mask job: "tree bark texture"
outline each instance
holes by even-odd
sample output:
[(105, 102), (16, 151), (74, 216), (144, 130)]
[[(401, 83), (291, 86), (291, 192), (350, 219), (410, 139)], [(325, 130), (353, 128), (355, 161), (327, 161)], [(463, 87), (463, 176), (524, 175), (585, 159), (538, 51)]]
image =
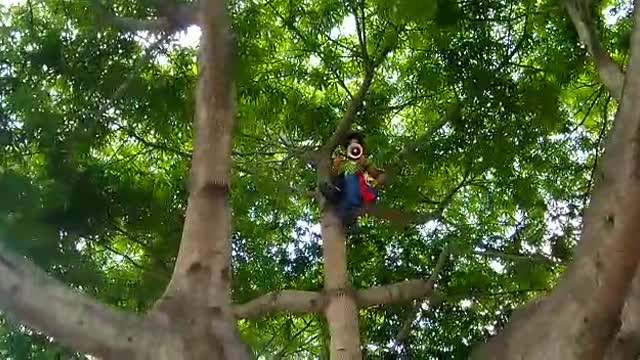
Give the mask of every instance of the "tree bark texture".
[(613, 342), (610, 344), (605, 357), (606, 360), (637, 360), (640, 356), (640, 279), (636, 271), (636, 275), (633, 279), (630, 292), (626, 299), (621, 316), (622, 324)]
[[(621, 68), (611, 57), (601, 42), (597, 33), (590, 6), (590, 0), (565, 0), (565, 6), (580, 38), (591, 55), (599, 76), (602, 82), (614, 98), (619, 101), (621, 97), (624, 79), (624, 74)], [(627, 297), (621, 318), (622, 326), (617, 335), (615, 341), (609, 346), (606, 359), (637, 359), (640, 354), (640, 321), (637, 317), (640, 310), (640, 271), (636, 270), (631, 291)]]
[(231, 58), (232, 38), (229, 28), (224, 0), (200, 1), (199, 23), (202, 30), (199, 59), (199, 80), (197, 88), (194, 143), (188, 203), (185, 222), (178, 256), (172, 277), (165, 293), (155, 306), (155, 312), (165, 316), (172, 322), (182, 324), (191, 359), (249, 359), (249, 353), (238, 332), (231, 306), (230, 282), (231, 278), (231, 215), (229, 202), (232, 135), (234, 120), (234, 101)]
[(353, 360), (362, 359), (359, 328), (359, 312), (354, 293), (348, 279), (346, 251), (346, 239), (341, 222), (330, 207), (323, 211), (321, 228), (325, 270), (325, 291), (328, 296), (325, 314), (328, 323), (331, 340), (330, 345), (331, 360)]
[[(640, 102), (640, 27), (634, 26), (631, 42), (631, 56), (629, 68), (625, 77), (621, 101), (602, 161), (596, 172), (596, 180), (592, 195), (592, 199), (583, 219), (583, 230), (574, 260), (550, 294), (529, 304), (515, 314), (503, 331), (475, 353), (477, 359), (545, 359), (549, 360), (602, 359), (619, 327), (620, 314), (632, 279), (636, 271), (640, 254), (640, 191), (640, 115), (635, 104)], [(640, 14), (636, 2), (634, 18), (637, 25)]]

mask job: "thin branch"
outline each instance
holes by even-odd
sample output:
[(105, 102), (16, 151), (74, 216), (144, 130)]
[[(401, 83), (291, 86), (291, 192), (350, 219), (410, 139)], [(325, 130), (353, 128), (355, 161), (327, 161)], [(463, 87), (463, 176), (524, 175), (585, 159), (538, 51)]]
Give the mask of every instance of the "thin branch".
[(99, 244), (104, 248), (112, 253), (122, 257), (135, 267), (145, 272), (150, 275), (159, 280), (165, 281), (169, 279), (170, 274), (165, 271), (161, 273), (158, 272), (153, 269), (144, 266), (139, 263), (135, 260), (129, 255), (120, 251), (116, 250), (112, 247), (108, 245), (104, 244)]
[(98, 118), (117, 100), (123, 95), (124, 91), (128, 88), (135, 77), (138, 76), (143, 67), (151, 60), (154, 55), (154, 52), (159, 49), (162, 45), (170, 36), (170, 34), (164, 34), (148, 47), (146, 48), (143, 56), (138, 61), (135, 68), (129, 73), (127, 77), (120, 85), (105, 104), (102, 105), (98, 111)]
[(340, 122), (338, 124), (334, 133), (324, 146), (321, 151), (323, 155), (327, 155), (331, 153), (351, 128), (354, 119), (356, 114), (363, 102), (365, 96), (372, 83), (373, 77), (373, 71), (367, 71), (358, 91), (351, 101), (348, 108)]
[(515, 261), (541, 262), (556, 265), (558, 264), (558, 262), (541, 254), (534, 254), (527, 256), (528, 255), (509, 254), (493, 250), (473, 250), (472, 254), (485, 257), (498, 258)]
[(324, 303), (324, 297), (322, 293), (309, 291), (287, 290), (281, 291), (273, 291), (257, 298), (247, 303), (233, 306), (233, 312), (236, 318), (255, 318), (270, 313), (280, 311), (285, 311), (291, 313), (307, 313), (320, 312)]
[(365, 68), (369, 68), (372, 64), (368, 53), (365, 24), (366, 20), (364, 11), (365, 5), (365, 0), (353, 0), (352, 7), (353, 15), (355, 19), (356, 26), (356, 30), (360, 47), (360, 51), (365, 64)]
[(299, 336), (310, 327), (314, 322), (313, 318), (312, 320), (306, 321), (305, 322), (305, 326), (297, 331), (297, 332), (290, 337), (288, 343), (275, 355), (275, 359), (282, 359), (286, 354), (286, 352), (288, 348), (298, 336)]
[[(604, 89), (601, 85), (600, 88), (593, 93), (587, 100), (589, 106), (582, 119), (574, 128), (569, 131), (570, 136), (576, 131), (582, 126), (583, 126), (586, 121), (600, 98), (600, 97), (604, 91)], [(576, 111), (575, 115), (585, 107), (583, 105), (580, 110)], [(594, 95), (595, 97), (591, 102), (590, 100)]]
[(608, 124), (608, 110), (610, 102), (611, 96), (607, 97), (607, 98), (602, 117), (603, 123), (599, 133), (596, 148), (595, 147), (594, 163), (591, 169), (589, 179), (585, 193), (583, 197), (583, 209), (586, 209), (587, 204), (591, 191), (593, 184), (597, 166), (600, 156), (600, 150), (605, 134)]
[(377, 68), (384, 60), (387, 55), (392, 49), (389, 47), (382, 47), (379, 51), (376, 57), (371, 64), (371, 66), (367, 67), (364, 78), (358, 91), (351, 101), (348, 108), (340, 122), (337, 124), (336, 129), (329, 139), (321, 149), (319, 155), (328, 159), (331, 153), (335, 148), (343, 139), (351, 128), (358, 110), (359, 110), (370, 87)]
[[(123, 95), (125, 90), (129, 87), (135, 77), (139, 74), (142, 69), (150, 60), (153, 56), (153, 54), (168, 38), (170, 34), (165, 34), (147, 48), (142, 58), (138, 60), (134, 69), (129, 73), (127, 77), (116, 90), (98, 110), (95, 116), (99, 121), (104, 114), (112, 105), (116, 101)], [(126, 143), (124, 140), (115, 150), (113, 155), (108, 160), (109, 163), (114, 160), (118, 153)]]
[[(397, 347), (404, 342), (409, 334), (410, 329), (411, 331), (411, 326), (415, 320), (421, 307), (423, 302), (419, 300), (416, 300), (414, 305), (402, 326), (396, 337), (395, 344)], [(435, 284), (436, 280), (443, 268), (449, 256), (450, 252), (450, 246), (447, 245), (443, 250), (440, 255), (437, 262), (433, 272), (430, 277), (428, 281), (433, 284)]]
[(78, 351), (106, 358), (134, 358), (135, 346), (139, 347), (141, 341), (147, 341), (150, 336), (160, 339), (169, 337), (160, 328), (158, 324), (152, 325), (135, 316), (110, 308), (97, 302), (93, 299), (69, 288), (57, 280), (50, 277), (41, 270), (8, 248), (4, 243), (0, 241), (0, 309), (7, 314), (20, 320), (35, 330), (45, 333), (61, 343), (71, 347)]
[(399, 152), (395, 156), (390, 166), (387, 167), (386, 172), (391, 173), (395, 173), (402, 163), (409, 155), (421, 152), (430, 142), (435, 133), (444, 127), (448, 123), (456, 117), (460, 115), (461, 107), (461, 103), (455, 99), (447, 108), (445, 112), (435, 124), (413, 141), (409, 143)]
[(357, 297), (358, 305), (363, 308), (374, 306), (385, 305), (406, 302), (416, 299), (430, 298), (435, 298), (434, 283), (431, 279), (427, 280), (417, 279), (400, 282), (393, 284), (365, 289), (357, 292)]
[(280, 332), (284, 326), (289, 324), (293, 322), (290, 316), (286, 321), (279, 325), (277, 330), (273, 332), (273, 334), (269, 340), (265, 345), (263, 345), (260, 351), (257, 351), (258, 357), (259, 358), (265, 355), (267, 351), (273, 342), (275, 341), (276, 337), (280, 336)]
[[(285, 18), (270, 1), (268, 4), (269, 6), (290, 31), (291, 31), (307, 46), (312, 47), (309, 40), (295, 25), (291, 20)], [(313, 51), (312, 49), (312, 53), (320, 57), (325, 64), (327, 68), (332, 74), (341, 87), (346, 91), (350, 98), (354, 98), (351, 92), (343, 79), (321, 51)], [(331, 39), (332, 43), (334, 41)]]
[(400, 209), (388, 208), (377, 204), (371, 205), (365, 205), (363, 208), (363, 213), (382, 219), (389, 221), (394, 224), (401, 227), (406, 227), (412, 225), (418, 225), (426, 223), (430, 221), (440, 219), (443, 213), (450, 204), (456, 194), (465, 186), (469, 183), (470, 168), (465, 173), (462, 181), (455, 187), (448, 192), (441, 201), (437, 202), (438, 206), (435, 210), (425, 213), (417, 213)]
[[(393, 174), (405, 159), (410, 155), (422, 151), (430, 142), (435, 133), (444, 127), (448, 123), (455, 118), (460, 116), (463, 104), (457, 99), (449, 104), (445, 112), (435, 124), (415, 140), (406, 145), (401, 151), (397, 153), (391, 164), (387, 169), (387, 173)], [(499, 72), (507, 66), (510, 65), (513, 58), (520, 50), (526, 42), (528, 38), (528, 19), (525, 19), (525, 27), (524, 32), (510, 53), (498, 65), (494, 71)], [(401, 104), (400, 108), (405, 107)]]
[(362, 213), (381, 219), (386, 220), (395, 225), (402, 227), (407, 227), (407, 226), (423, 224), (440, 218), (442, 213), (442, 209), (437, 209), (433, 211), (425, 213), (420, 213), (399, 209), (391, 208), (376, 204), (372, 205), (365, 205), (362, 210)]

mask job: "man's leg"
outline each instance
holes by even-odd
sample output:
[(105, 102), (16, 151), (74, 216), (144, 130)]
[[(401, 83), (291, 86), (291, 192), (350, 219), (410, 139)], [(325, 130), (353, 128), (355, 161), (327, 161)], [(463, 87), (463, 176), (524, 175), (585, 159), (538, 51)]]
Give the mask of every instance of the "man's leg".
[(358, 209), (361, 207), (362, 202), (358, 177), (354, 174), (344, 175), (341, 201), (339, 207), (339, 213), (344, 225), (348, 227), (352, 225), (356, 222)]
[(339, 204), (342, 193), (344, 179), (344, 175), (339, 175), (337, 176), (332, 176), (329, 183), (325, 182), (321, 182), (319, 189), (323, 195), (331, 205), (335, 206)]

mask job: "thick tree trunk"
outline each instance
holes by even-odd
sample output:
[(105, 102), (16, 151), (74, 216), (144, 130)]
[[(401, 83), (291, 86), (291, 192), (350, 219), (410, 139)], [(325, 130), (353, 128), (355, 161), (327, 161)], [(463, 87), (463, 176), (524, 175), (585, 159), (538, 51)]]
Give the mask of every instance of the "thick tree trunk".
[[(640, 28), (636, 26), (632, 35), (630, 64), (625, 78), (621, 101), (601, 165), (598, 169), (591, 203), (585, 214), (583, 231), (574, 261), (552, 292), (545, 298), (539, 299), (517, 312), (503, 331), (475, 354), (479, 359), (544, 359), (553, 360), (602, 359), (619, 326), (620, 313), (632, 279), (636, 271), (640, 254), (640, 169), (640, 115), (635, 105), (640, 101)], [(635, 19), (637, 25), (640, 13), (636, 2)]]
[(229, 203), (231, 150), (234, 113), (233, 81), (231, 77), (231, 41), (224, 0), (204, 0), (199, 2), (201, 34), (199, 65), (199, 79), (196, 104), (194, 152), (190, 177), (190, 192), (180, 247), (172, 278), (163, 296), (156, 304), (153, 315), (162, 317), (179, 327), (185, 339), (189, 359), (227, 359), (240, 360), (249, 358), (249, 354), (239, 335), (231, 308), (230, 287), (231, 271), (230, 267), (231, 251), (231, 216)]
[(605, 358), (607, 360), (637, 360), (640, 356), (640, 277), (637, 272), (632, 283), (630, 292), (627, 298), (621, 315), (622, 323), (621, 327), (613, 342), (610, 345)]
[(198, 4), (202, 34), (199, 64), (199, 82), (196, 107), (194, 151), (192, 165), (190, 191), (183, 234), (173, 276), (164, 294), (151, 312), (142, 318), (110, 309), (45, 277), (42, 271), (34, 267), (7, 249), (0, 247), (0, 308), (36, 329), (77, 350), (106, 359), (142, 359), (176, 360), (225, 359), (241, 360), (250, 358), (249, 351), (240, 338), (232, 311), (230, 297), (231, 219), (228, 196), (231, 143), (234, 114), (233, 83), (231, 77), (231, 37), (226, 18), (226, 2), (222, 0), (200, 0)]
[(331, 360), (353, 360), (362, 358), (360, 342), (358, 311), (358, 306), (356, 302), (355, 293), (351, 287), (348, 278), (346, 255), (346, 240), (340, 220), (336, 216), (333, 210), (328, 208), (323, 211), (321, 230), (322, 234), (325, 271), (325, 291), (328, 297), (325, 312), (329, 327), (331, 340), (330, 347)]

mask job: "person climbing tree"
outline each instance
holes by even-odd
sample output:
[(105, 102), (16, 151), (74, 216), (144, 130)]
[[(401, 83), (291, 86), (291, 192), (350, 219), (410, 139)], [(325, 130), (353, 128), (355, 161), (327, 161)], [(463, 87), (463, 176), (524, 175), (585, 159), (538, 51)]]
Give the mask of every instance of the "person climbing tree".
[(345, 228), (349, 228), (355, 224), (363, 206), (373, 203), (378, 198), (377, 186), (385, 183), (385, 173), (370, 163), (366, 155), (366, 148), (363, 134), (356, 132), (350, 132), (343, 143), (344, 153), (340, 149), (335, 157), (333, 171), (330, 183), (322, 183), (320, 189), (330, 205), (334, 207)]

